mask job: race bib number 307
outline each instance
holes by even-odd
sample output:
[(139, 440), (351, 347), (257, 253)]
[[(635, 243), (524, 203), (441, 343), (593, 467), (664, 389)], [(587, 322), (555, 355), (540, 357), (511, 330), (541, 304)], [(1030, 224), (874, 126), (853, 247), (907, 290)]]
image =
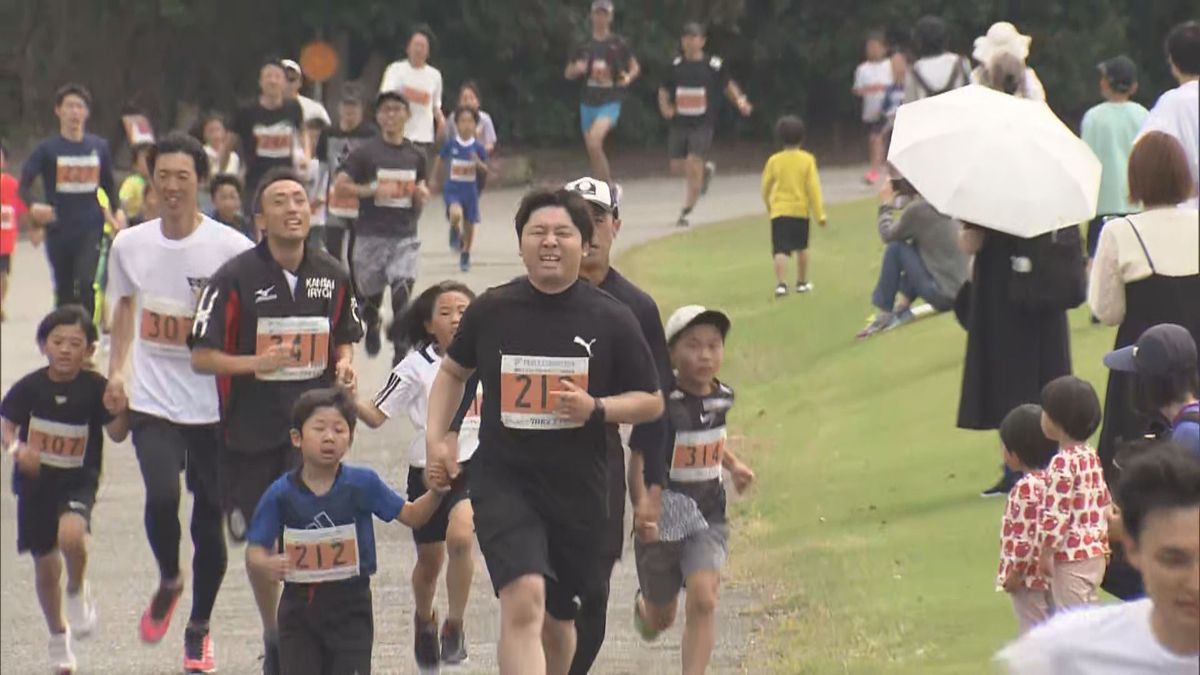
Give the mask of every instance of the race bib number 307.
[(283, 367), (270, 373), (255, 375), (259, 380), (294, 381), (313, 379), (323, 374), (327, 370), (330, 344), (329, 321), (326, 317), (288, 317), (284, 318), (258, 318), (257, 325), (256, 354), (260, 355), (275, 346), (282, 346), (289, 350), (290, 361)]
[(359, 561), (357, 535), (354, 523), (340, 526), (316, 529), (301, 529), (285, 528), (283, 535), (284, 552), (288, 559), (288, 570), (284, 580), (294, 583), (316, 583), (348, 579), (359, 575)]
[(88, 440), (88, 426), (84, 424), (71, 424), (49, 421), (31, 415), (27, 435), (27, 445), (39, 453), (40, 463), (47, 466), (65, 469), (75, 469), (83, 466)]
[(187, 354), (187, 339), (192, 330), (194, 312), (192, 308), (184, 304), (165, 299), (147, 297), (143, 300), (140, 318), (139, 336), (144, 346), (155, 351)]
[(558, 417), (553, 411), (558, 403), (558, 392), (564, 389), (563, 381), (569, 381), (581, 389), (586, 390), (588, 386), (588, 359), (584, 357), (551, 357), (503, 355), (501, 362), (501, 421), (504, 426), (514, 429), (533, 430), (551, 430), (582, 427), (581, 423)]

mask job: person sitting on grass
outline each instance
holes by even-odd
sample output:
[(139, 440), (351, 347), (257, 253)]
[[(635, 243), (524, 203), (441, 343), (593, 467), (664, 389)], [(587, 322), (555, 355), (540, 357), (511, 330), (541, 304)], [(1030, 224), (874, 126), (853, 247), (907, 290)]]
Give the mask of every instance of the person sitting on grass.
[(1010, 675), (1193, 675), (1200, 670), (1200, 461), (1173, 443), (1158, 441), (1128, 462), (1117, 485), (1116, 497), (1122, 511), (1126, 534), (1121, 538), (1132, 563), (1145, 577), (1147, 598), (1131, 602), (1119, 603), (1059, 614), (998, 652), (996, 662)]
[(1046, 470), (1057, 451), (1057, 444), (1045, 436), (1041, 428), (1042, 408), (1035, 404), (1023, 404), (1014, 409), (1005, 417), (999, 429), (1003, 460), (1008, 468), (1023, 475), (1008, 495), (1002, 520), (1000, 562), (996, 582), (996, 590), (1009, 593), (1021, 634), (1050, 617), (1054, 607), (1049, 578), (1039, 570), (1038, 530), (1043, 516), (1044, 501), (1046, 497)]
[(783, 148), (768, 159), (762, 175), (762, 198), (768, 209), (771, 225), (771, 240), (777, 285), (775, 291), (776, 299), (788, 294), (788, 286), (785, 280), (787, 259), (792, 253), (796, 253), (797, 293), (811, 292), (814, 286), (808, 280), (808, 252), (810, 219), (816, 219), (822, 228), (826, 226), (826, 214), (823, 204), (820, 182), (815, 157), (801, 147), (805, 134), (805, 125), (798, 116), (787, 115), (780, 118), (776, 125), (776, 135)]
[[(969, 258), (958, 245), (960, 226), (956, 220), (937, 211), (904, 178), (894, 178), (881, 191), (877, 225), (885, 247), (879, 277), (871, 300), (876, 310), (875, 318), (856, 335), (860, 338), (869, 337), (881, 331), (892, 329), (912, 319), (911, 304), (923, 297), (937, 312), (953, 309), (956, 296), (969, 274)], [(901, 209), (899, 217), (894, 214)]]

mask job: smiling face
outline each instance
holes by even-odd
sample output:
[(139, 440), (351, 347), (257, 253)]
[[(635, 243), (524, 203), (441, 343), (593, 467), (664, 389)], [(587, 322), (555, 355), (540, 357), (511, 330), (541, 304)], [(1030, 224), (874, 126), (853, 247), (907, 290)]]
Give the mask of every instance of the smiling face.
[(79, 324), (63, 324), (55, 327), (49, 334), (40, 349), (48, 360), (50, 369), (63, 380), (73, 378), (82, 368), (84, 360), (92, 356), (95, 345), (89, 345), (85, 331)]
[(431, 319), (425, 323), (426, 332), (434, 338), (441, 353), (445, 353), (457, 330), (462, 317), (470, 303), (470, 298), (461, 292), (455, 291), (447, 291), (440, 294), (436, 299)]
[(255, 217), (256, 225), (264, 229), (268, 239), (284, 243), (302, 242), (307, 238), (310, 228), (310, 207), (305, 188), (298, 182), (291, 180), (279, 180), (267, 186), (262, 193), (258, 212)]
[(349, 451), (353, 436), (349, 423), (339, 410), (333, 407), (317, 407), (305, 422), (300, 430), (291, 429), (291, 437), (293, 445), (299, 448), (305, 463), (324, 468), (335, 467)]
[(195, 169), (195, 162), (191, 155), (181, 152), (160, 154), (156, 159), (152, 177), (154, 192), (159, 198), (159, 205), (162, 215), (168, 219), (175, 219), (189, 216), (197, 212), (197, 198), (199, 179)]
[(406, 105), (395, 99), (384, 99), (377, 107), (377, 121), (382, 132), (388, 136), (402, 135), (409, 117), (409, 112)]
[(520, 241), (520, 254), (531, 281), (540, 289), (563, 290), (577, 279), (585, 245), (567, 210), (560, 206), (547, 206), (533, 211), (521, 234)]
[(1125, 544), (1131, 564), (1143, 574), (1147, 596), (1152, 599), (1156, 613), (1181, 634), (1197, 634), (1200, 630), (1200, 505), (1149, 511), (1145, 517), (1137, 543), (1127, 538)]
[(464, 87), (460, 92), (458, 103), (459, 106), (471, 109), (478, 110), (480, 106), (480, 102), (475, 90), (469, 87)]
[(225, 125), (221, 119), (213, 118), (206, 123), (203, 130), (204, 141), (209, 147), (220, 150), (224, 148), (226, 142), (227, 132)]

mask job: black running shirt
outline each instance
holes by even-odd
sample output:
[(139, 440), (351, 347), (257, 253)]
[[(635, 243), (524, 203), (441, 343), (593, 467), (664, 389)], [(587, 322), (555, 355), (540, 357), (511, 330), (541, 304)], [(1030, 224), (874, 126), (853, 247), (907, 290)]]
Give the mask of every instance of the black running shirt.
[(676, 109), (676, 114), (670, 123), (677, 127), (714, 126), (721, 99), (731, 77), (720, 56), (709, 56), (693, 61), (678, 55), (673, 62), (668, 76), (662, 85)]
[(722, 461), (727, 440), (726, 417), (734, 402), (734, 392), (730, 387), (718, 381), (709, 395), (701, 397), (688, 393), (677, 387), (673, 388), (668, 396), (666, 419), (674, 446), (667, 463), (669, 479), (668, 489), (688, 496), (695, 500), (705, 518), (711, 523), (725, 523), (726, 498), (722, 480)]

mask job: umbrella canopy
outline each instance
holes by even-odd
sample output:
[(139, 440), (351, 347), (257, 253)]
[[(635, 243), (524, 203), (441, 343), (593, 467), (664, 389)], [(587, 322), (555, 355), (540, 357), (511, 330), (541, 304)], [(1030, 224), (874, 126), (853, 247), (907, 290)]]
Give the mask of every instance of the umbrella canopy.
[(1095, 214), (1102, 166), (1090, 148), (1070, 131), (1043, 102), (1021, 99), (982, 86), (971, 85), (899, 107), (887, 159), (936, 209), (955, 218), (1028, 239), (1062, 227), (1090, 220)]

